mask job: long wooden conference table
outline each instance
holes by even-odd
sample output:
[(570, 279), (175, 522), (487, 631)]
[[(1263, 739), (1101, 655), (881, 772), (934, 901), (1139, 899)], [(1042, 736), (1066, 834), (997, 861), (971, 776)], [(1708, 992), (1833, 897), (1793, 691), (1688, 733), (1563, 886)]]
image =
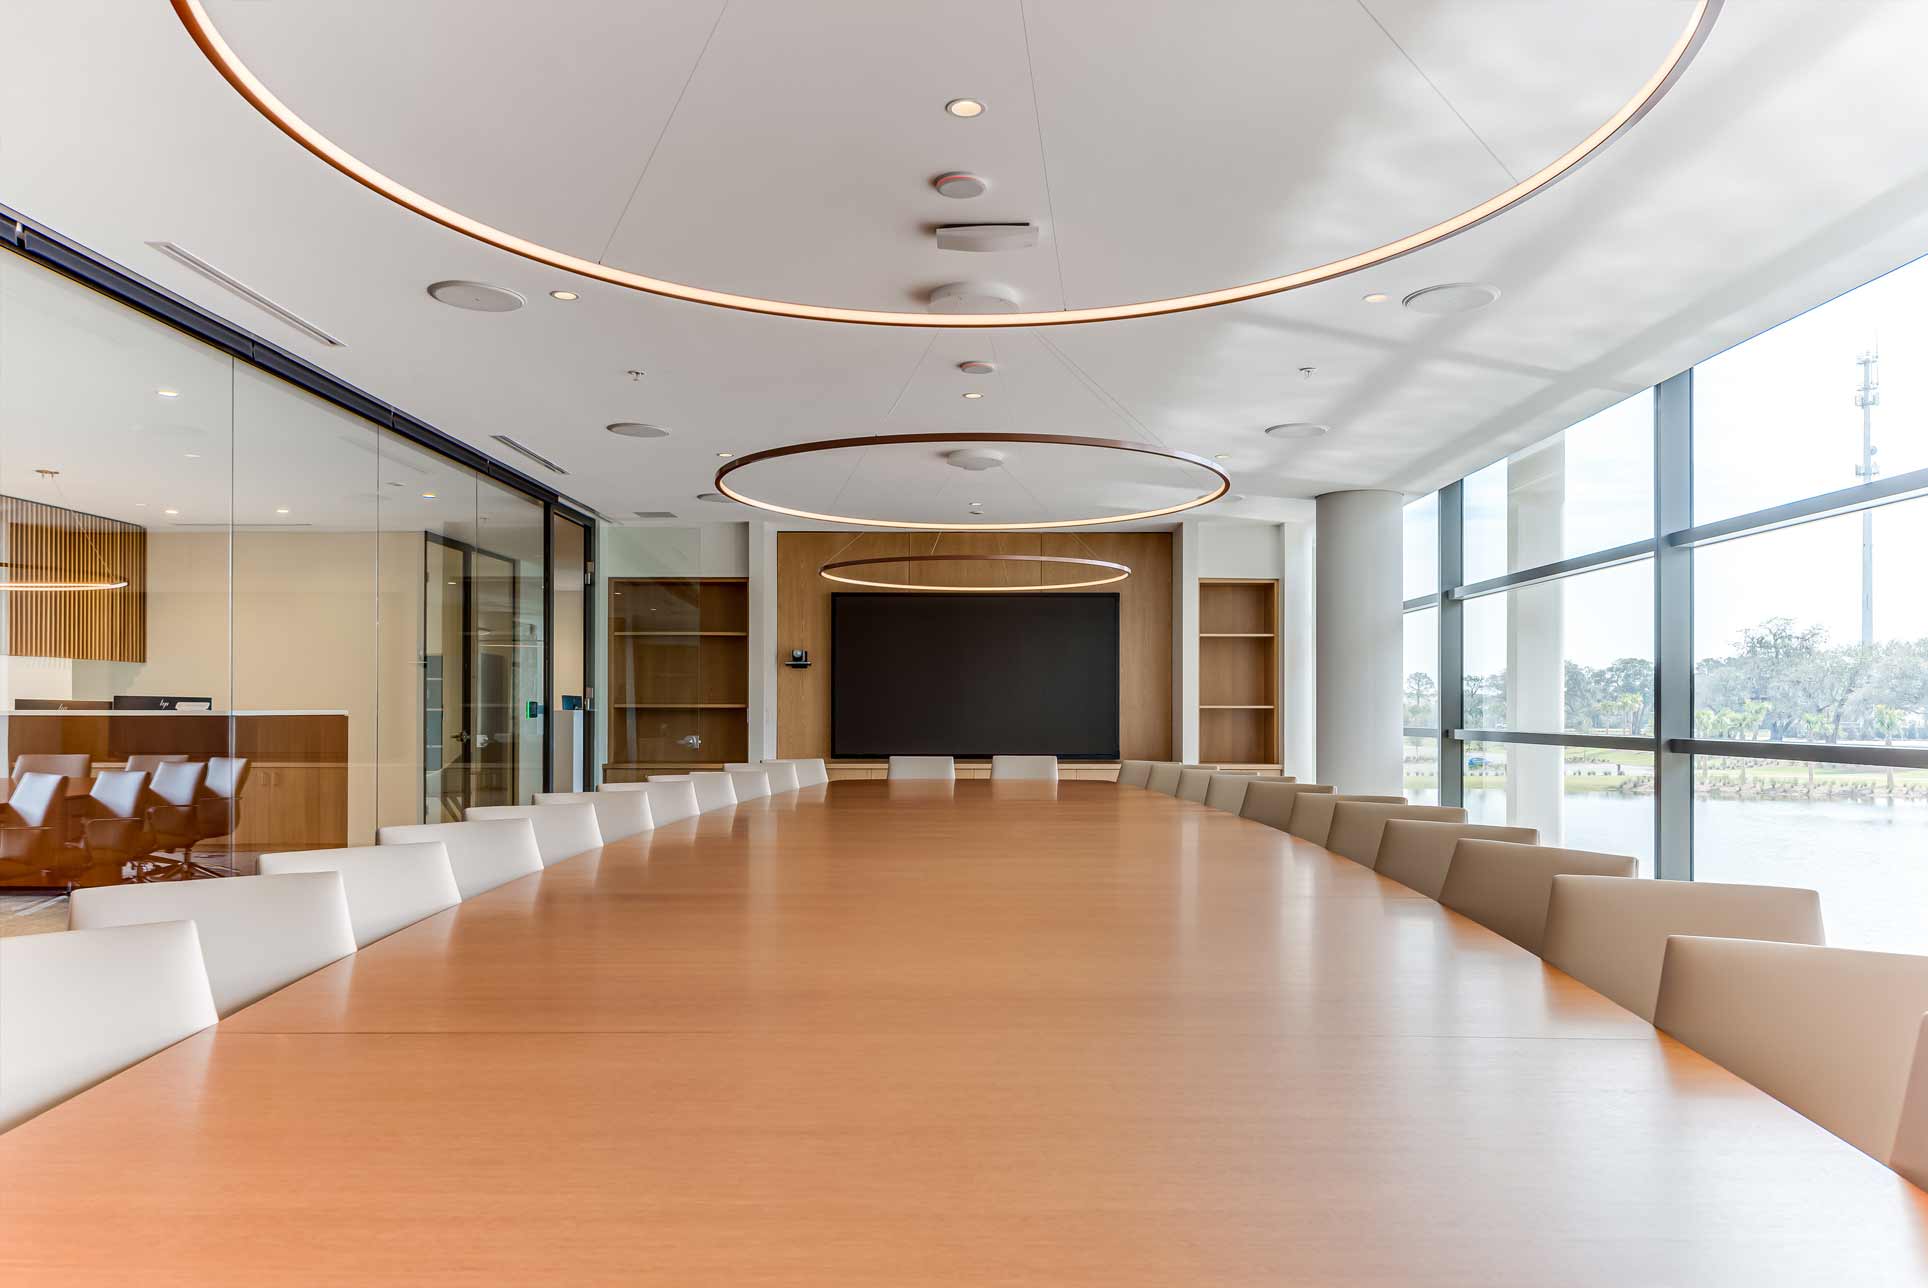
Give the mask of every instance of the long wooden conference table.
[(0, 1137), (0, 1282), (191, 1284), (1158, 1285), (1292, 1284), (1918, 1285), (1928, 1281), (1928, 1198), (1880, 1165), (1507, 941), (1325, 850), (1218, 811), (1111, 784), (843, 782), (692, 819), (566, 862), (390, 936)]

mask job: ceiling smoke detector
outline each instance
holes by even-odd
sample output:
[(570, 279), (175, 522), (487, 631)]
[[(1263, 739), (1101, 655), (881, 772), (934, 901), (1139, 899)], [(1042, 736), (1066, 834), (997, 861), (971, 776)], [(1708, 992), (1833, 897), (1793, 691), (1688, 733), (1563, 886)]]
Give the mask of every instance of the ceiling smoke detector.
[(1292, 422), (1272, 425), (1266, 428), (1264, 432), (1269, 436), (1285, 439), (1310, 439), (1325, 436), (1329, 431), (1329, 427), (1323, 424), (1307, 422)]
[(984, 448), (962, 448), (945, 453), (944, 458), (948, 464), (956, 468), (974, 472), (982, 472), (997, 468), (1002, 464), (1005, 458), (1003, 452)]
[(1433, 315), (1449, 315), (1469, 312), (1485, 307), (1498, 299), (1500, 295), (1499, 289), (1488, 284), (1463, 282), (1441, 284), (1421, 289), (1405, 296), (1402, 302), (1406, 308), (1419, 313)]
[(982, 177), (964, 172), (953, 172), (940, 175), (932, 180), (932, 186), (940, 195), (955, 199), (969, 199), (983, 195), (988, 189), (988, 183)]
[(990, 314), (1015, 312), (1018, 306), (1015, 294), (1004, 288), (990, 285), (959, 282), (936, 287), (929, 295), (929, 312), (937, 314)]
[(644, 439), (657, 439), (669, 436), (672, 431), (659, 426), (638, 422), (617, 422), (606, 425), (607, 432), (621, 436)]
[(518, 310), (526, 303), (526, 298), (514, 291), (484, 283), (456, 280), (434, 282), (427, 289), (430, 296), (443, 304), (460, 309), (490, 313), (503, 313)]
[(981, 360), (971, 360), (958, 363), (958, 370), (968, 374), (977, 375), (992, 374), (996, 369), (993, 363)]

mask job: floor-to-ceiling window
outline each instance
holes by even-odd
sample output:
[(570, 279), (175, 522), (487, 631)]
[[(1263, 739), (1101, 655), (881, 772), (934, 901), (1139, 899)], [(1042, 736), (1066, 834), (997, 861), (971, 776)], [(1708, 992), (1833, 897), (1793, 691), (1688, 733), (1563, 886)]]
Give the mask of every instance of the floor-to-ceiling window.
[[(251, 871), (261, 852), (372, 843), (380, 824), (458, 817), (467, 804), (527, 802), (552, 770), (546, 733), (552, 522), (573, 582), (573, 698), (581, 699), (582, 588), (593, 533), (553, 503), (370, 419), (220, 348), (19, 255), (0, 254), (0, 559), (9, 589), (0, 592), (0, 797), (0, 887), (38, 888)], [(86, 823), (106, 816), (169, 819), (134, 846)], [(121, 773), (147, 775), (137, 796), (109, 792)], [(63, 779), (50, 807), (44, 800), (37, 772)]]
[[(1917, 553), (1928, 541), (1928, 261), (1919, 261), (1823, 305), (1441, 490), (1408, 508), (1408, 759), (1435, 708), (1446, 766), (1436, 798), (1462, 801), (1476, 820), (1537, 826), (1544, 842), (1636, 855), (1646, 875), (1817, 888), (1832, 943), (1919, 951), (1928, 946), (1928, 599)], [(1431, 596), (1412, 582), (1414, 543), (1427, 560), (1456, 540), (1460, 573)], [(1437, 674), (1414, 680), (1419, 657), (1438, 659)], [(1430, 708), (1424, 678), (1433, 678), (1446, 701)], [(1411, 774), (1409, 794), (1436, 797)], [(1414, 533), (1433, 514), (1437, 530)]]

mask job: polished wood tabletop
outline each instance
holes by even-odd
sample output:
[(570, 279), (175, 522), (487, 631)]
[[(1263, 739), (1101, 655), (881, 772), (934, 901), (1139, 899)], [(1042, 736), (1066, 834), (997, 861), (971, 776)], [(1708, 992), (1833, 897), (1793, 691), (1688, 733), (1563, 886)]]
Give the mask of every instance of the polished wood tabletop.
[(983, 782), (840, 782), (688, 820), (571, 860), (399, 932), (0, 1137), (0, 1278), (10, 1283), (577, 1283), (711, 1285), (1920, 1284), (1928, 1281), (1928, 1197), (1859, 1152), (1498, 936), (1363, 868), (1261, 825), (1134, 788)]

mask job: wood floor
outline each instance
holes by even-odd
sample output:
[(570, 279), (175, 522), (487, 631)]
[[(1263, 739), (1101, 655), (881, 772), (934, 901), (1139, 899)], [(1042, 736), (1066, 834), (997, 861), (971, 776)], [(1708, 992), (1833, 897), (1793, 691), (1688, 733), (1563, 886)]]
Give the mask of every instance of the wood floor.
[(1928, 1195), (1511, 944), (1358, 866), (1246, 820), (1113, 784), (842, 782), (684, 822), (573, 860), (398, 933), (0, 1138), (0, 1278), (9, 1283), (509, 1283), (913, 1285), (1912, 1284), (1928, 1283)]

